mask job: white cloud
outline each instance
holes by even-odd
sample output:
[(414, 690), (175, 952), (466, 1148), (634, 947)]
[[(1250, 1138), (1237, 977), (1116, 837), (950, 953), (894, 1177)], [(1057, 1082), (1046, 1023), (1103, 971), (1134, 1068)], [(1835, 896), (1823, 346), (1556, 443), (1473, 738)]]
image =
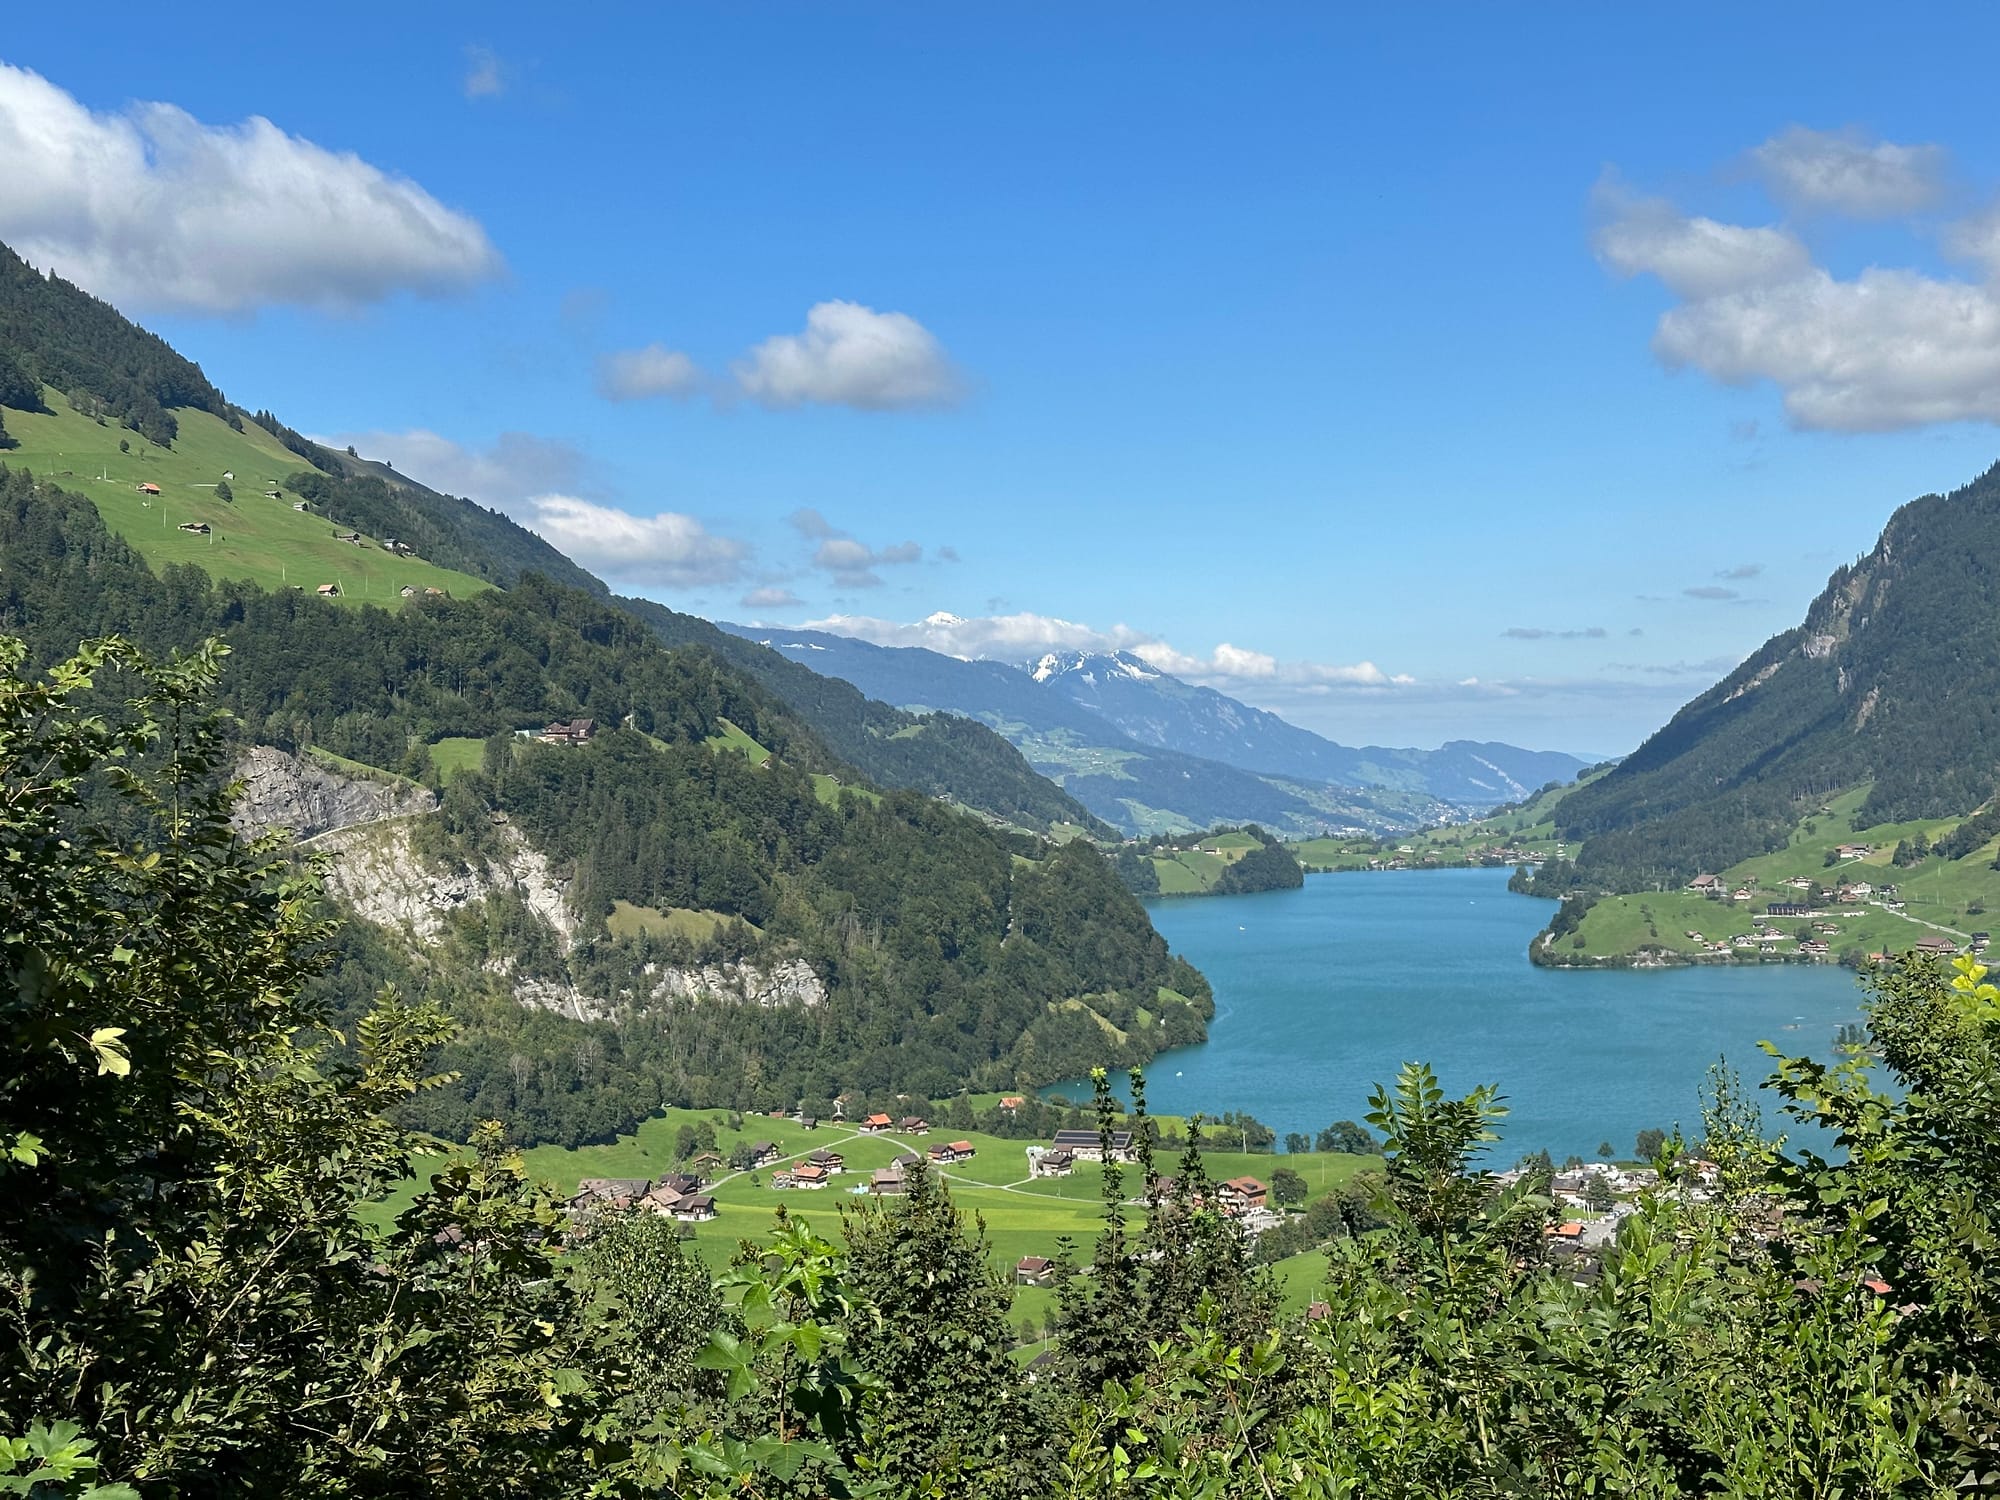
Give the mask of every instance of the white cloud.
[(745, 607), (763, 609), (788, 609), (800, 607), (805, 602), (786, 587), (759, 587), (748, 592), (739, 600)]
[[(1780, 389), (1787, 415), (1795, 427), (1856, 432), (1885, 431), (1959, 420), (2000, 422), (2000, 286), (1930, 276), (1913, 270), (1872, 267), (1844, 280), (1811, 263), (1801, 242), (1785, 230), (1748, 228), (1683, 214), (1662, 200), (1637, 198), (1609, 181), (1598, 184), (1596, 247), (1607, 266), (1624, 274), (1655, 273), (1682, 301), (1660, 317), (1653, 341), (1654, 353), (1669, 368), (1691, 367), (1724, 384), (1747, 385), (1768, 379)], [(2000, 277), (2000, 218), (1987, 216), (1953, 227), (1947, 243)]]
[(1687, 298), (1701, 298), (1792, 280), (1810, 267), (1810, 256), (1805, 246), (1787, 230), (1729, 225), (1708, 218), (1684, 216), (1668, 200), (1634, 196), (1609, 176), (1595, 189), (1593, 207), (1600, 220), (1593, 242), (1600, 259), (1622, 275), (1655, 274), (1674, 292)]
[(169, 103), (139, 103), (118, 114), (98, 114), (34, 72), (0, 63), (0, 236), (31, 262), (126, 308), (237, 315), (272, 303), (348, 309), (407, 291), (430, 295), (458, 292), (500, 272), (501, 259), (477, 221), (444, 206), (417, 184), (385, 172), (351, 153), (329, 151), (255, 116), (235, 126), (210, 126)]
[(525, 504), (524, 523), (578, 563), (609, 578), (666, 587), (681, 588), (732, 582), (740, 577), (750, 548), (740, 540), (713, 535), (694, 517), (670, 512), (645, 517), (561, 493), (531, 497)]
[(488, 47), (473, 45), (466, 48), (467, 69), (462, 82), (463, 93), (468, 100), (497, 97), (505, 92), (507, 71), (496, 53)]
[(1795, 125), (1750, 151), (1753, 169), (1777, 199), (1800, 209), (1830, 211), (1864, 219), (1892, 218), (1913, 213), (1934, 203), (1943, 193), (1948, 154), (1938, 145), (1904, 145), (1874, 140), (1861, 131), (1822, 132)]
[(805, 329), (799, 334), (773, 336), (754, 347), (732, 367), (741, 392), (768, 408), (788, 408), (806, 404), (832, 404), (867, 410), (887, 410), (949, 405), (961, 392), (960, 378), (940, 342), (916, 320), (900, 312), (882, 313), (853, 302), (823, 301), (809, 310)]
[(507, 507), (534, 495), (576, 487), (589, 467), (584, 454), (567, 443), (520, 432), (504, 432), (486, 449), (466, 446), (425, 428), (398, 432), (381, 430), (339, 433), (314, 439), (339, 451), (351, 446), (364, 458), (386, 461), (405, 476), (444, 493), (468, 497), (491, 507)]
[(686, 398), (695, 394), (702, 386), (702, 371), (687, 354), (655, 343), (642, 348), (615, 352), (600, 357), (597, 363), (596, 390), (606, 399), (619, 402), (658, 397)]
[(1905, 270), (1869, 269), (1845, 282), (1816, 267), (1791, 283), (1684, 304), (1661, 317), (1654, 342), (1656, 353), (1669, 367), (1692, 366), (1726, 384), (1742, 385), (1769, 378), (1783, 391), (1786, 413), (1798, 427), (1850, 431), (1884, 431), (1957, 420), (2000, 421), (2000, 300), (1991, 286), (1942, 280)]
[(992, 659), (1018, 664), (1051, 651), (1128, 651), (1168, 674), (1228, 692), (1258, 686), (1322, 695), (1341, 688), (1399, 688), (1414, 685), (1415, 679), (1403, 674), (1391, 675), (1367, 660), (1353, 665), (1281, 661), (1270, 654), (1223, 643), (1207, 656), (1182, 652), (1156, 637), (1120, 623), (1107, 629), (1029, 612), (967, 619), (941, 612), (909, 624), (864, 616), (838, 615), (808, 623), (809, 627), (893, 646), (917, 646), (965, 659)]
[(338, 450), (352, 445), (362, 457), (387, 461), (402, 474), (443, 492), (460, 495), (507, 512), (579, 564), (608, 578), (667, 587), (688, 587), (737, 581), (751, 552), (745, 541), (711, 534), (696, 518), (673, 512), (644, 517), (566, 492), (588, 474), (589, 462), (580, 451), (565, 443), (518, 432), (503, 433), (486, 449), (463, 445), (427, 429), (343, 433), (314, 439)]

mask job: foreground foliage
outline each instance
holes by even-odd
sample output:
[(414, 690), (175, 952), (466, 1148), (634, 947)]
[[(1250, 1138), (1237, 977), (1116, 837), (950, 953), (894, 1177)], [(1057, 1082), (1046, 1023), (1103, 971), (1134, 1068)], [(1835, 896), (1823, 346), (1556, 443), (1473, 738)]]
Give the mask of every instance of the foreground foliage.
[[(213, 772), (223, 737), (204, 705), (220, 663), (212, 647), (164, 664), (108, 641), (29, 681), (17, 646), (0, 647), (0, 1204), (0, 1493), (99, 1495), (748, 1496), (1930, 1496), (2000, 1492), (2000, 1224), (2000, 993), (1969, 959), (1950, 972), (1916, 959), (1879, 981), (1869, 1029), (1894, 1091), (1861, 1066), (1781, 1059), (1774, 1084), (1794, 1115), (1830, 1129), (1839, 1152), (1783, 1151), (1764, 1140), (1750, 1100), (1719, 1078), (1697, 1143), (1662, 1148), (1667, 1183), (1628, 1214), (1592, 1275), (1545, 1256), (1549, 1203), (1532, 1176), (1503, 1190), (1480, 1168), (1506, 1110), (1490, 1087), (1454, 1099), (1418, 1064), (1375, 1093), (1369, 1118), (1389, 1162), (1362, 1234), (1337, 1237), (1314, 1315), (1285, 1321), (1191, 1151), (1165, 1183), (1132, 1079), (1136, 1161), (1105, 1171), (1104, 1230), (1086, 1256), (1063, 1258), (1055, 1343), (1025, 1369), (1008, 1356), (1007, 1290), (992, 1273), (982, 1233), (920, 1167), (907, 1197), (852, 1209), (840, 1248), (786, 1218), (716, 1286), (656, 1219), (569, 1223), (526, 1178), (496, 1129), (482, 1128), (386, 1233), (354, 1214), (407, 1170), (413, 1147), (383, 1111), (436, 1084), (421, 1062), (447, 1028), (433, 1009), (383, 994), (338, 1051), (306, 988), (330, 941), (310, 877), (231, 837)], [(1116, 1122), (1109, 1082), (1099, 1074), (1100, 1132)]]

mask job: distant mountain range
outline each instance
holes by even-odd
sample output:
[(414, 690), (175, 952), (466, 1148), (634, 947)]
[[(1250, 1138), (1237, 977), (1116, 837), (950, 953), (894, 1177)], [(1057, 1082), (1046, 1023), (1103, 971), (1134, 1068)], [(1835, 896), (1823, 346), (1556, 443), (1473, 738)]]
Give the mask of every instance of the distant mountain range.
[(1210, 689), (1187, 684), (1126, 652), (1051, 654), (1023, 666), (954, 657), (922, 648), (886, 647), (825, 632), (725, 625), (727, 629), (855, 686), (867, 696), (914, 710), (941, 710), (985, 722), (1013, 742), (1030, 762), (1106, 822), (1134, 834), (1255, 821), (1282, 832), (1304, 834), (1333, 829), (1391, 830), (1463, 815), (1519, 799), (1549, 781), (1570, 781), (1586, 764), (1574, 755), (1456, 741), (1435, 751), (1345, 747)]
[(1459, 806), (1483, 810), (1524, 797), (1550, 781), (1570, 781), (1585, 765), (1577, 756), (1560, 752), (1529, 751), (1507, 744), (1452, 741), (1435, 750), (1344, 746), (1213, 690), (1176, 679), (1129, 652), (1047, 654), (1029, 668), (1032, 679), (1062, 694), (1143, 744), (1178, 750), (1248, 770), (1340, 786), (1389, 788), (1422, 793)]

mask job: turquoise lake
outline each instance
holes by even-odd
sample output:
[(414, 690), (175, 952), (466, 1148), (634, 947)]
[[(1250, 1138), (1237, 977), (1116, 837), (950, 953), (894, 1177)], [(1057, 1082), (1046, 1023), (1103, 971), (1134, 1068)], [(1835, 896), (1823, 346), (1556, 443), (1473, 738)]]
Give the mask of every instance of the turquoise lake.
[[(1770, 1072), (1758, 1042), (1830, 1060), (1837, 1027), (1859, 1018), (1862, 994), (1852, 973), (1836, 966), (1796, 965), (1585, 971), (1536, 969), (1525, 954), (1555, 904), (1509, 893), (1506, 869), (1351, 873), (1309, 876), (1302, 890), (1149, 902), (1157, 930), (1208, 975), (1218, 1009), (1207, 1043), (1162, 1055), (1147, 1069), (1149, 1105), (1163, 1115), (1245, 1109), (1280, 1133), (1312, 1133), (1338, 1119), (1361, 1119), (1372, 1084), (1390, 1081), (1404, 1061), (1427, 1060), (1453, 1094), (1496, 1082), (1512, 1107), (1493, 1159), (1505, 1161), (1544, 1146), (1556, 1157), (1593, 1154), (1603, 1140), (1628, 1156), (1641, 1128), (1699, 1127), (1699, 1091), (1710, 1064), (1723, 1055), (1748, 1085)], [(1774, 1097), (1764, 1094), (1766, 1131), (1785, 1128)], [(1051, 1091), (1077, 1097), (1078, 1084)]]

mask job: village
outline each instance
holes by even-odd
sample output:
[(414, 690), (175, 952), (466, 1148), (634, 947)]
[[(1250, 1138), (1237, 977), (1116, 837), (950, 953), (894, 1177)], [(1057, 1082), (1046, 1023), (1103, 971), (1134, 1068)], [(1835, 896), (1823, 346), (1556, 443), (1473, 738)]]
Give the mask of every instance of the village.
[[(1730, 959), (1746, 954), (1764, 954), (1830, 962), (1845, 919), (1851, 921), (1859, 908), (1873, 907), (1897, 916), (1908, 916), (1898, 884), (1834, 875), (1831, 885), (1807, 874), (1794, 875), (1779, 882), (1781, 891), (1765, 891), (1753, 880), (1734, 884), (1720, 875), (1703, 873), (1690, 880), (1684, 889), (1733, 911), (1762, 901), (1762, 909), (1749, 913), (1750, 929), (1715, 936), (1691, 927), (1684, 934), (1705, 958)], [(1935, 929), (1909, 944), (1916, 952), (1942, 957), (1983, 954), (1990, 945), (1990, 932), (1961, 933), (1925, 923)], [(1837, 866), (1856, 863), (1876, 852), (1870, 844), (1842, 843), (1829, 854)], [(1888, 962), (1892, 956), (1886, 949), (1867, 954), (1869, 962)], [(1798, 923), (1787, 930), (1780, 923)]]
[[(1058, 1129), (1046, 1141), (1005, 1143), (1024, 1152), (1019, 1170), (980, 1160), (987, 1170), (977, 1177), (965, 1176), (967, 1165), (1001, 1150), (994, 1138), (931, 1140), (932, 1126), (925, 1117), (872, 1112), (856, 1120), (820, 1120), (796, 1111), (784, 1119), (796, 1132), (841, 1129), (847, 1132), (822, 1146), (788, 1146), (773, 1139), (744, 1139), (726, 1154), (720, 1149), (697, 1150), (672, 1170), (651, 1178), (581, 1177), (565, 1205), (577, 1233), (588, 1234), (594, 1221), (604, 1214), (651, 1213), (678, 1222), (692, 1238), (695, 1226), (718, 1219), (739, 1198), (745, 1208), (774, 1194), (819, 1194), (831, 1189), (855, 1198), (890, 1199), (906, 1196), (913, 1171), (931, 1171), (959, 1190), (1020, 1195), (1024, 1208), (1037, 1201), (1062, 1210), (1060, 1225), (1051, 1225), (1046, 1242), (1013, 1259), (1012, 1278), (1022, 1287), (1049, 1288), (1056, 1280), (1058, 1244), (1089, 1200), (1072, 1198), (1065, 1182), (1087, 1165), (1136, 1162), (1132, 1132), (1113, 1131), (1108, 1150), (1095, 1129)], [(1206, 1195), (1187, 1199), (1189, 1207), (1212, 1207), (1251, 1240), (1283, 1221), (1265, 1180), (1241, 1173), (1213, 1184)], [(1156, 1174), (1148, 1188), (1127, 1198), (1128, 1206), (1168, 1208), (1186, 1196), (1175, 1177)], [(880, 1160), (880, 1143), (896, 1149), (884, 1165), (859, 1168), (852, 1159), (856, 1143), (866, 1142)]]

